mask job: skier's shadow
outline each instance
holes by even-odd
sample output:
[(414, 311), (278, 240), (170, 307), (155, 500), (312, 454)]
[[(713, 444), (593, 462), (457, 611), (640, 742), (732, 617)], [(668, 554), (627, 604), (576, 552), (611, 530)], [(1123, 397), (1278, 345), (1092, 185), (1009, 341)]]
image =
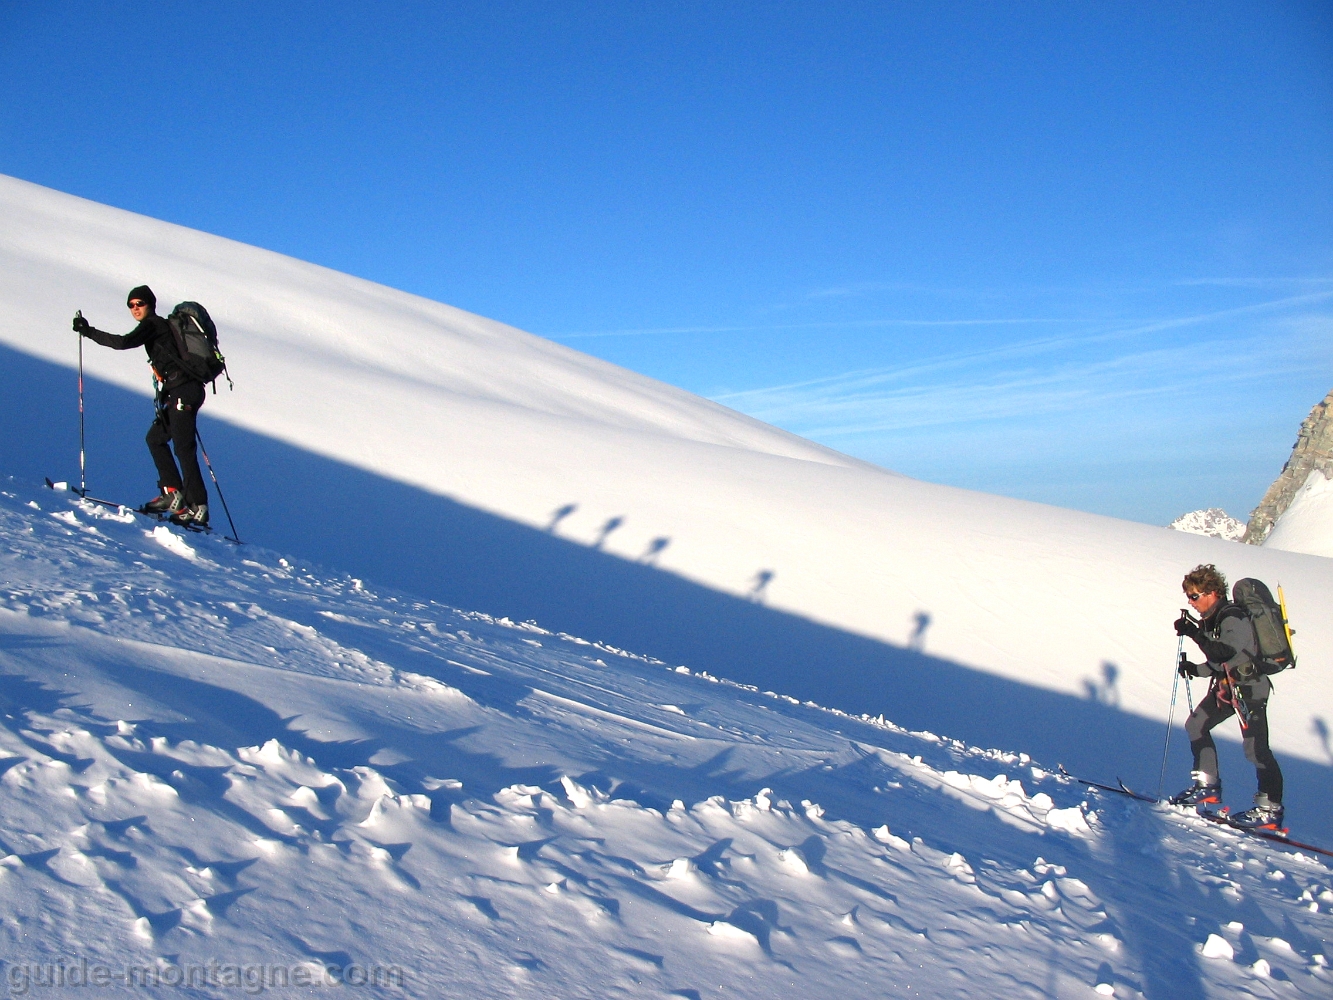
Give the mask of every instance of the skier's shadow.
[(1330, 745), (1330, 733), (1329, 726), (1325, 719), (1319, 716), (1314, 716), (1311, 723), (1312, 730), (1320, 741), (1325, 754), (1329, 759), (1333, 764), (1333, 746)]

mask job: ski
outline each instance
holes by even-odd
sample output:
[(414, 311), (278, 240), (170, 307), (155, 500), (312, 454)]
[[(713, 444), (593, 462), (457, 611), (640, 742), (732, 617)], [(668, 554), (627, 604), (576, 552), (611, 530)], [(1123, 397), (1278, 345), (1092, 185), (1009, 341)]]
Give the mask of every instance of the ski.
[[(1321, 855), (1333, 857), (1333, 851), (1318, 846), (1293, 839), (1287, 833), (1285, 828), (1281, 831), (1247, 827), (1237, 824), (1229, 818), (1225, 811), (1210, 811), (1196, 808), (1193, 813), (1200, 818), (1242, 833), (1250, 834), (1260, 838), (1299, 849), (1312, 851)], [(1117, 778), (1117, 784), (1113, 785), (1087, 780), (1071, 774), (1061, 765), (1057, 765), (1061, 775), (1088, 787), (1123, 795), (1151, 804), (1170, 804), (1162, 800), (1157, 799), (1135, 792)]]
[(1117, 778), (1117, 785), (1111, 785), (1080, 778), (1069, 773), (1062, 764), (1058, 764), (1059, 773), (1063, 776), (1086, 786), (1128, 796), (1137, 800), (1155, 804), (1160, 800), (1139, 794), (1128, 788), (1121, 780)]
[(1231, 820), (1225, 812), (1215, 812), (1197, 811), (1197, 815), (1204, 819), (1219, 825), (1277, 843), (1304, 850), (1308, 850), (1326, 856), (1333, 857), (1333, 850), (1327, 849), (1293, 839), (1288, 835), (1287, 828), (1277, 829), (1252, 828), (1240, 825)]
[[(66, 489), (85, 500), (112, 509), (124, 509), (137, 512), (137, 508), (89, 495), (77, 489), (67, 486)], [(45, 477), (45, 485), (54, 491), (61, 491), (49, 477)]]
[[(193, 524), (183, 524), (173, 520), (169, 516), (140, 507), (120, 503), (82, 493), (79, 490), (67, 487), (68, 491), (73, 493), (81, 499), (113, 510), (125, 510), (151, 519), (159, 523), (171, 525), (195, 533), (213, 535), (213, 530), (210, 526)], [(54, 491), (59, 491), (58, 486), (47, 476), (44, 484)], [(241, 544), (239, 540), (222, 534), (224, 539), (237, 545)]]

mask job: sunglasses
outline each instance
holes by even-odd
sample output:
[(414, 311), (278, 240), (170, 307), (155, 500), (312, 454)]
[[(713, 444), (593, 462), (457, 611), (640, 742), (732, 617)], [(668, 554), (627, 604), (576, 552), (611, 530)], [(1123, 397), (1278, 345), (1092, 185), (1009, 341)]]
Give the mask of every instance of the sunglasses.
[(1199, 593), (1195, 593), (1191, 594), (1187, 593), (1185, 596), (1187, 597), (1187, 601), (1191, 602), (1195, 602), (1199, 600), (1204, 595)]
[(133, 300), (128, 303), (129, 308), (133, 309), (138, 308), (146, 307), (147, 303), (143, 301), (137, 300)]

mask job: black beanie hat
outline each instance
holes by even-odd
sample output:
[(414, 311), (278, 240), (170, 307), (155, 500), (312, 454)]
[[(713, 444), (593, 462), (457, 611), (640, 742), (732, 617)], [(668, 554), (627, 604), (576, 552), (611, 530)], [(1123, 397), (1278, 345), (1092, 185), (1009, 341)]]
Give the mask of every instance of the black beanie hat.
[(130, 300), (138, 299), (146, 301), (151, 309), (155, 309), (156, 299), (154, 294), (148, 286), (144, 285), (140, 285), (132, 289), (127, 296), (127, 306)]

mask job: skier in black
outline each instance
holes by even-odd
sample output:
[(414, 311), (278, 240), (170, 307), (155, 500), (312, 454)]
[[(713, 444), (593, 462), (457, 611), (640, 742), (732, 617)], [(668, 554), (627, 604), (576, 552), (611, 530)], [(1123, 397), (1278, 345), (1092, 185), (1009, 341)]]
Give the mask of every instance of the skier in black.
[(1221, 785), (1216, 748), (1209, 731), (1235, 713), (1239, 718), (1245, 754), (1256, 769), (1258, 788), (1254, 807), (1230, 819), (1238, 825), (1262, 829), (1279, 829), (1283, 819), (1283, 776), (1269, 745), (1269, 730), (1266, 710), (1273, 683), (1258, 667), (1259, 647), (1254, 628), (1245, 610), (1228, 600), (1226, 579), (1214, 565), (1200, 565), (1184, 577), (1182, 589), (1201, 620), (1197, 622), (1184, 613), (1175, 623), (1176, 634), (1193, 639), (1205, 656), (1204, 664), (1191, 663), (1183, 653), (1178, 668), (1181, 676), (1211, 677), (1209, 691), (1185, 723), (1194, 758), (1193, 785), (1170, 799), (1173, 804), (1215, 804), (1221, 801)]
[(156, 297), (148, 286), (140, 285), (131, 290), (126, 302), (138, 326), (127, 335), (114, 335), (95, 329), (80, 314), (74, 319), (73, 330), (103, 346), (124, 350), (142, 346), (146, 349), (158, 390), (155, 401), (157, 416), (147, 433), (146, 440), (158, 472), (160, 495), (143, 505), (145, 510), (166, 515), (179, 524), (202, 527), (208, 526), (208, 495), (201, 473), (196, 450), (196, 415), (205, 398), (204, 384), (184, 370), (177, 336), (167, 320), (155, 314)]

